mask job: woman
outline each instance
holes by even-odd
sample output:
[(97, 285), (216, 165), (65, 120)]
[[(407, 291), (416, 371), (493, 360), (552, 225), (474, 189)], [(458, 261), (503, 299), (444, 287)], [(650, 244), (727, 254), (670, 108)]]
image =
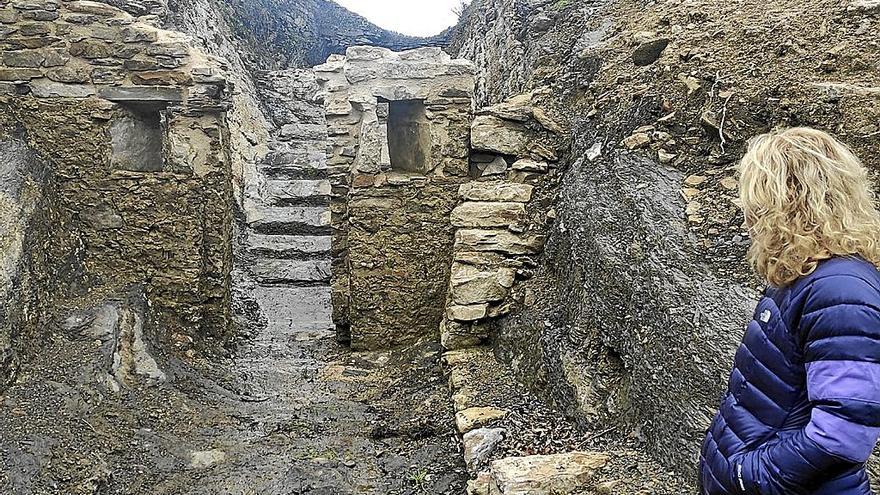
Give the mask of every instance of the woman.
[(880, 272), (880, 218), (864, 166), (848, 148), (826, 133), (808, 128), (793, 128), (760, 136), (753, 140), (740, 165), (740, 198), (752, 240), (748, 256), (755, 269), (769, 284), (735, 356), (727, 393), (704, 441), (700, 459), (702, 494), (871, 494), (865, 464), (880, 434)]

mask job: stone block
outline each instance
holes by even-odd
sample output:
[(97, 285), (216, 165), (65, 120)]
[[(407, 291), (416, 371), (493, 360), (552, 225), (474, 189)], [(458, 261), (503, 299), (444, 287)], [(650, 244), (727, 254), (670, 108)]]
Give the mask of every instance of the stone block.
[(507, 295), (514, 282), (515, 270), (508, 268), (499, 268), (495, 270), (482, 270), (476, 267), (457, 262), (453, 264), (450, 280), (451, 288), (451, 298), (453, 303), (459, 305), (472, 305), (503, 300)]
[(502, 419), (506, 417), (508, 413), (507, 409), (502, 409), (491, 407), (473, 407), (456, 412), (456, 425), (459, 432), (464, 433)]
[(95, 15), (104, 17), (123, 16), (129, 16), (128, 14), (121, 10), (105, 3), (98, 2), (87, 0), (79, 0), (67, 3), (67, 8), (71, 11), (79, 13)]
[(46, 10), (27, 10), (22, 13), (22, 18), (27, 19), (38, 21), (53, 21), (59, 18), (60, 14), (56, 11)]
[(531, 172), (545, 173), (548, 171), (549, 167), (548, 163), (543, 161), (538, 161), (526, 158), (515, 161), (512, 165), (511, 168), (516, 171)]
[(59, 49), (49, 49), (44, 52), (45, 57), (43, 61), (43, 67), (54, 67), (63, 66), (69, 62), (70, 57), (66, 51)]
[(567, 453), (550, 455), (538, 455), (519, 457), (511, 457), (490, 462), (490, 493), (501, 495), (554, 495), (584, 493), (590, 486), (598, 471), (608, 463), (609, 457), (602, 453), (576, 451)]
[(12, 2), (12, 8), (20, 10), (47, 10), (51, 11), (58, 10), (60, 4), (59, 0), (17, 0)]
[(452, 305), (447, 308), (447, 317), (452, 320), (459, 321), (473, 321), (485, 318), (487, 312), (488, 304), (478, 304), (474, 305)]
[(474, 150), (487, 151), (507, 155), (522, 156), (526, 153), (529, 138), (522, 125), (490, 115), (477, 115), (471, 123), (471, 145)]
[(44, 53), (38, 50), (13, 50), (11, 51), (7, 51), (2, 54), (2, 59), (4, 64), (9, 67), (26, 67), (33, 68), (40, 67), (43, 63), (45, 59)]
[(465, 249), (479, 251), (491, 251), (514, 255), (536, 254), (542, 251), (546, 236), (540, 235), (521, 235), (505, 230), (461, 229), (456, 232), (456, 250)]
[(84, 83), (90, 81), (90, 72), (87, 66), (74, 66), (68, 65), (46, 70), (46, 77), (53, 81), (64, 83)]
[(115, 48), (106, 42), (102, 41), (86, 39), (78, 42), (72, 43), (69, 48), (70, 54), (74, 56), (89, 59), (96, 59), (109, 58), (114, 56), (116, 52)]
[(526, 184), (503, 182), (471, 182), (460, 185), (459, 189), (459, 196), (465, 200), (476, 201), (515, 202), (526, 202), (530, 200), (534, 187), (530, 185)]
[(42, 98), (56, 97), (73, 98), (86, 98), (95, 94), (95, 90), (94, 86), (82, 84), (73, 84), (61, 83), (47, 79), (37, 79), (30, 83), (31, 92), (34, 96)]
[(4, 69), (0, 68), (0, 81), (27, 81), (31, 79), (37, 78), (42, 76), (42, 71), (35, 69), (26, 68), (14, 69)]
[(513, 202), (465, 202), (456, 207), (451, 214), (451, 223), (457, 227), (504, 227), (521, 221), (525, 216), (525, 208), (523, 203)]
[(183, 58), (189, 56), (189, 46), (182, 42), (166, 42), (164, 43), (157, 43), (149, 45), (146, 49), (146, 53), (149, 55), (158, 56), (165, 56), (175, 58)]
[(25, 23), (19, 24), (18, 29), (18, 34), (21, 36), (41, 36), (49, 34), (52, 31), (47, 23), (37, 22), (32, 22), (30, 23)]
[(131, 77), (133, 83), (146, 86), (164, 86), (193, 85), (192, 77), (187, 73), (179, 71), (171, 71), (159, 70), (157, 71), (146, 71), (133, 73)]
[(99, 97), (112, 101), (135, 102), (180, 102), (183, 98), (182, 88), (145, 86), (129, 86), (127, 87), (109, 87), (101, 88), (98, 93)]

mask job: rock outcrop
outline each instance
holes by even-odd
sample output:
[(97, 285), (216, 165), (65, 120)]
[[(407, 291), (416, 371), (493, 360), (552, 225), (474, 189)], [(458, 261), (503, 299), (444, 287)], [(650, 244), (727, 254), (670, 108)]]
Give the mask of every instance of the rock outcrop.
[[(553, 205), (556, 215), (543, 258), (531, 280), (522, 283), (533, 303), (493, 325), (495, 352), (519, 371), (519, 377), (588, 425), (615, 426), (673, 469), (693, 475), (699, 445), (726, 381), (734, 351), (760, 286), (742, 260), (748, 240), (734, 202), (736, 182), (732, 168), (748, 137), (778, 125), (810, 125), (830, 130), (845, 139), (873, 170), (878, 167), (876, 76), (869, 70), (879, 61), (870, 36), (877, 12), (864, 2), (844, 2), (808, 9), (801, 5), (775, 6), (774, 15), (766, 16), (766, 6), (751, 1), (719, 7), (706, 2), (658, 3), (642, 8), (623, 2), (518, 2), (475, 0), (452, 36), (451, 52), (477, 63), (477, 104), (496, 103), (535, 88), (549, 87), (540, 104), (565, 116), (561, 121), (573, 131), (573, 146), (560, 156), (563, 178)], [(797, 19), (781, 27), (775, 16)]]

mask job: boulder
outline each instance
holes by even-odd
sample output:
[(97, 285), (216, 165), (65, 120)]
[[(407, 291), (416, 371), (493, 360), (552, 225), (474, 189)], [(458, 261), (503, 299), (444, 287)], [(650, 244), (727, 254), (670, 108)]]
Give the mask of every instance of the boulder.
[(652, 64), (659, 59), (662, 53), (668, 45), (670, 40), (666, 38), (659, 38), (647, 41), (639, 45), (634, 51), (632, 55), (633, 63), (638, 66), (646, 66)]

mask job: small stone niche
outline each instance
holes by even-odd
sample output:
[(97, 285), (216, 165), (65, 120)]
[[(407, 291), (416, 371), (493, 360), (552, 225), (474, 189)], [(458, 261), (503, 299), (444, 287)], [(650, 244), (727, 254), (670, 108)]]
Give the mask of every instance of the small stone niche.
[(122, 110), (111, 123), (109, 129), (111, 141), (112, 154), (111, 161), (115, 169), (144, 172), (161, 171), (165, 168), (165, 161), (163, 149), (163, 140), (165, 124), (164, 108), (153, 105), (139, 104), (121, 104)]
[(395, 171), (413, 173), (424, 173), (430, 170), (431, 142), (430, 125), (426, 112), (424, 100), (397, 100), (384, 102), (388, 104), (387, 127), (387, 136), (391, 167)]

